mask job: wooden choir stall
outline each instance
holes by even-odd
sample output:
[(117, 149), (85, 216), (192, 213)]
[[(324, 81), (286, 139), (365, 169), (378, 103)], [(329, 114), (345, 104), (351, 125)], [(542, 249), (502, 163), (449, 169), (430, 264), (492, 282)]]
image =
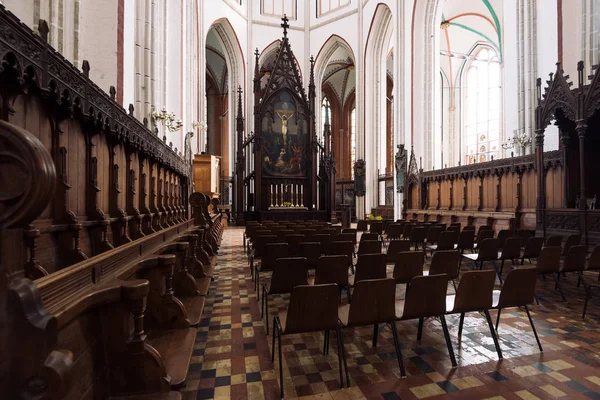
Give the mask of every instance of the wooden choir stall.
[[(37, 35), (0, 6), (0, 184), (0, 396), (4, 399), (77, 400), (81, 399), (178, 400), (182, 395), (176, 391), (186, 383), (187, 373), (215, 264), (222, 228), (219, 218), (209, 213), (210, 196), (198, 192), (190, 196), (191, 160), (190, 138), (188, 134), (183, 155), (132, 115), (133, 105), (126, 111), (116, 101), (113, 86), (107, 95), (89, 79), (90, 64), (84, 60), (81, 72), (48, 45), (48, 24), (41, 19)], [(188, 197), (193, 213), (190, 219)]]
[[(600, 154), (600, 68), (594, 65), (590, 75), (586, 77), (582, 61), (578, 65), (577, 86), (571, 83), (558, 63), (556, 73), (551, 74), (542, 93), (542, 80), (537, 79), (538, 105), (536, 109), (536, 124), (534, 154), (425, 172), (417, 166), (416, 155), (412, 153), (405, 186), (407, 212), (404, 218), (438, 222), (460, 222), (464, 225), (488, 225), (498, 230), (507, 228), (536, 230), (540, 236), (581, 234), (583, 244), (591, 245), (600, 243), (600, 212), (596, 206), (596, 200), (600, 192), (600, 166), (596, 157)], [(551, 124), (558, 126), (559, 136), (559, 150), (543, 152), (546, 127)]]
[(334, 192), (335, 188), (335, 161), (331, 149), (331, 135), (329, 129), (324, 129), (323, 140), (318, 140), (318, 132), (315, 117), (315, 95), (314, 61), (311, 57), (310, 83), (307, 96), (287, 35), (288, 19), (283, 17), (283, 38), (273, 65), (259, 65), (259, 51), (255, 52), (254, 100), (255, 104), (254, 123), (256, 133), (244, 138), (244, 125), (241, 110), (241, 90), (238, 97), (238, 152), (236, 160), (235, 198), (234, 213), (238, 225), (247, 220), (312, 220), (329, 221), (335, 218)]

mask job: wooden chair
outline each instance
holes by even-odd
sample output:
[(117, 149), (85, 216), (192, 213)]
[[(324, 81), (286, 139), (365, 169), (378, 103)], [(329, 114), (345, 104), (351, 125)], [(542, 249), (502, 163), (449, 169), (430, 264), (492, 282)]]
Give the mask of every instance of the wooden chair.
[(437, 243), (438, 243), (441, 233), (442, 235), (443, 230), (442, 226), (436, 225), (430, 227), (427, 233), (427, 236), (426, 241), (429, 245), (433, 245)]
[(278, 242), (283, 243), (287, 242), (286, 241), (286, 236), (291, 235), (295, 233), (294, 230), (290, 229), (280, 229), (277, 233), (277, 238)]
[(359, 254), (356, 266), (356, 274), (352, 278), (350, 283), (352, 286), (361, 280), (374, 279), (382, 279), (386, 278), (386, 263), (385, 254), (378, 253), (380, 254)]
[(354, 239), (352, 240), (355, 246), (357, 242), (357, 230), (353, 228), (343, 228), (341, 232), (343, 234), (352, 234), (354, 235)]
[(382, 235), (383, 231), (383, 221), (372, 221), (370, 225), (369, 232), (370, 233), (374, 233), (380, 236)]
[(507, 239), (513, 237), (513, 232), (514, 231), (506, 229), (508, 230), (500, 230), (498, 234), (497, 238), (499, 242), (499, 247), (502, 249)]
[(292, 257), (296, 257), (298, 254), (298, 249), (299, 243), (304, 242), (306, 241), (306, 237), (304, 235), (300, 234), (290, 234), (285, 237), (286, 242), (289, 246), (289, 255)]
[(357, 222), (357, 226), (356, 230), (362, 232), (364, 232), (368, 230), (368, 221), (366, 220), (360, 220)]
[(354, 247), (351, 241), (335, 241), (330, 244), (329, 253), (328, 255), (343, 255), (347, 256), (350, 264), (348, 266), (350, 267), (352, 264), (352, 260), (354, 249)]
[(307, 259), (303, 257), (289, 257), (287, 258), (279, 258), (275, 260), (275, 264), (271, 278), (268, 284), (263, 284), (262, 289), (261, 316), (266, 315), (266, 328), (267, 336), (269, 333), (269, 325), (268, 296), (278, 294), (290, 294), (295, 286), (304, 285), (308, 285), (308, 274)]
[[(411, 284), (406, 293), (406, 298), (402, 300), (396, 300), (396, 319), (402, 321), (415, 319), (419, 319), (419, 326), (417, 336), (417, 340), (421, 341), (424, 318), (435, 317), (439, 317), (441, 322), (444, 335), (453, 368), (457, 366), (456, 361), (451, 343), (447, 325), (444, 316), (446, 312), (446, 291), (448, 280), (447, 276), (443, 275), (418, 276), (412, 279)], [(401, 376), (406, 376), (406, 371), (401, 367)]]
[(316, 270), (314, 280), (314, 285), (333, 283), (337, 284), (340, 291), (340, 301), (341, 299), (341, 290), (344, 289), (347, 291), (348, 301), (351, 302), (351, 295), (348, 274), (348, 267), (351, 262), (347, 255), (330, 255), (328, 256), (321, 256), (319, 259)]
[(321, 244), (318, 242), (302, 242), (298, 244), (298, 256), (303, 257), (307, 259), (307, 264), (309, 269), (314, 269), (317, 267), (318, 261), (321, 255)]
[[(505, 240), (503, 247), (501, 247), (501, 250), (498, 255), (498, 260), (501, 261), (500, 269), (500, 273), (502, 276), (505, 261), (511, 261), (513, 266), (517, 265), (516, 264), (516, 260), (520, 259), (521, 253), (521, 239), (517, 237), (512, 237)], [(499, 239), (496, 240), (500, 243)]]
[(367, 240), (370, 241), (379, 240), (379, 235), (376, 233), (364, 233), (361, 235), (360, 242), (367, 241)]
[[(600, 285), (592, 283), (587, 283), (585, 279), (583, 274), (580, 274), (578, 281), (578, 286), (583, 283), (586, 293), (586, 297), (584, 302), (584, 306), (582, 314), (582, 319), (585, 318), (586, 313), (589, 300), (591, 296), (592, 289), (598, 288)], [(586, 266), (586, 271), (600, 271), (600, 245), (596, 245), (592, 251)], [(600, 272), (597, 280), (600, 281)]]
[[(525, 247), (521, 256), (521, 265), (523, 265), (526, 258), (531, 262), (532, 259), (536, 259), (540, 256), (542, 249), (544, 241), (542, 237), (530, 237), (527, 241)], [(523, 239), (521, 236), (521, 243), (523, 243)]]
[(386, 233), (386, 237), (387, 241), (400, 240), (402, 234), (402, 230), (403, 228), (401, 224), (395, 223), (390, 223), (387, 227)]
[(312, 237), (317, 233), (316, 230), (312, 229), (303, 229), (299, 231), (299, 234), (301, 234), (305, 236), (307, 242), (308, 242), (312, 241)]
[(473, 250), (477, 252), (481, 245), (481, 242), (486, 239), (492, 239), (494, 236), (494, 231), (490, 229), (479, 230), (476, 241), (475, 241)]
[(423, 276), (424, 252), (404, 251), (397, 253), (392, 276), (397, 284), (406, 284), (408, 289), (413, 278), (419, 276)]
[(329, 249), (332, 238), (330, 234), (328, 234), (319, 233), (317, 234), (312, 236), (312, 241), (321, 243), (321, 254), (325, 254), (325, 255), (329, 253)]
[(429, 269), (425, 275), (433, 275), (446, 274), (449, 280), (451, 280), (456, 291), (457, 287), (456, 286), (455, 280), (459, 278), (461, 256), (460, 252), (453, 250), (441, 250), (434, 253)]
[(496, 261), (498, 257), (498, 241), (495, 239), (484, 239), (481, 244), (481, 247), (479, 252), (475, 254), (463, 254), (462, 257), (472, 261), (475, 265), (476, 268), (482, 269), (485, 262), (491, 262), (496, 272), (501, 283), (502, 283), (502, 276), (499, 271), (497, 267)]
[(335, 331), (338, 350), (338, 359), (340, 378), (340, 388), (344, 387), (342, 360), (346, 363), (343, 344), (343, 337), (341, 333), (341, 326), (339, 322), (338, 313), (339, 294), (337, 285), (332, 284), (308, 286), (297, 286), (293, 289), (287, 311), (281, 311), (273, 319), (272, 358), (273, 363), (275, 356), (275, 342), (277, 338), (278, 348), (280, 387), (280, 398), (284, 399), (284, 388), (281, 338), (283, 335), (322, 331), (326, 332), (326, 344), (328, 340), (328, 331)]
[(459, 235), (456, 244), (453, 248), (459, 250), (463, 254), (467, 250), (471, 250), (473, 253), (474, 245), (474, 230), (463, 230)]
[(561, 249), (558, 245), (553, 247), (544, 247), (541, 251), (536, 265), (538, 274), (544, 275), (549, 274), (552, 276), (555, 282), (555, 288), (559, 290), (562, 300), (566, 302), (566, 298), (559, 283), (560, 267), (561, 269), (560, 261)]
[(396, 255), (400, 252), (405, 252), (410, 251), (410, 242), (406, 241), (398, 240), (392, 240), (389, 244), (386, 254), (386, 264), (394, 264), (396, 261)]
[[(373, 325), (373, 335), (372, 346), (377, 347), (378, 332), (379, 324), (389, 324), (392, 331), (393, 340), (400, 370), (404, 372), (404, 366), (400, 351), (400, 346), (397, 329), (395, 323), (395, 291), (396, 287), (394, 279), (377, 279), (375, 280), (366, 280), (358, 282), (355, 286), (354, 291), (354, 301), (350, 304), (339, 307), (338, 313), (342, 328), (347, 327), (355, 327)], [(346, 367), (346, 378), (347, 386), (351, 385), (347, 368)]]
[(562, 246), (562, 236), (558, 235), (553, 235), (555, 236), (550, 236), (547, 238), (545, 243), (544, 246), (549, 247)]
[(428, 228), (421, 226), (417, 226), (419, 227), (413, 227), (411, 230), (409, 237), (409, 242), (413, 243), (415, 248), (415, 251), (418, 251), (419, 245), (421, 245), (423, 250), (424, 250), (425, 244), (425, 240), (427, 236), (427, 232)]
[[(530, 238), (534, 237), (534, 236), (530, 230), (524, 229), (519, 229), (515, 234), (514, 236), (517, 237), (521, 238), (522, 242), (522, 247), (526, 247), (527, 244)], [(542, 239), (542, 245), (543, 243), (543, 237)]]
[(569, 235), (565, 241), (565, 244), (563, 248), (562, 255), (565, 256), (567, 255), (569, 251), (572, 246), (580, 245), (581, 239), (581, 235), (579, 234), (572, 234), (574, 235)]
[(409, 239), (411, 230), (417, 225), (413, 223), (405, 223), (403, 230), (402, 237), (403, 239), (407, 240)]
[(367, 254), (382, 253), (382, 244), (383, 243), (378, 240), (366, 240), (360, 242), (358, 250), (358, 255), (360, 256), (362, 254)]
[(255, 266), (255, 270), (254, 274), (255, 278), (255, 291), (257, 294), (257, 300), (259, 296), (258, 291), (260, 287), (260, 272), (272, 272), (274, 269), (276, 264), (276, 260), (280, 258), (287, 258), (289, 254), (289, 245), (286, 243), (267, 243), (264, 248), (265, 253), (261, 259), (261, 263)]
[[(568, 272), (576, 272), (578, 275), (578, 283), (580, 282), (583, 276), (583, 273), (586, 268), (587, 246), (581, 245), (574, 245), (569, 248), (569, 250), (564, 260), (562, 267), (560, 271), (563, 275)], [(560, 273), (557, 277), (560, 285)]]
[[(535, 296), (535, 286), (538, 273), (538, 269), (534, 266), (517, 268), (509, 272), (501, 290), (493, 290), (493, 304), (492, 308), (498, 310), (496, 322), (496, 330), (497, 332), (502, 309), (510, 307), (523, 307), (526, 312), (536, 340), (540, 351), (544, 352), (528, 308), (529, 304), (533, 303)], [(548, 247), (547, 249), (557, 249), (557, 247)]]
[(255, 261), (259, 260), (263, 257), (264, 253), (264, 247), (269, 243), (274, 243), (278, 240), (276, 235), (262, 235), (256, 237), (253, 243), (253, 250), (251, 253), (249, 263), (250, 268), (253, 275)]
[(492, 306), (495, 277), (494, 271), (468, 271), (462, 277), (455, 295), (450, 295), (446, 297), (446, 306), (447, 314), (453, 314), (460, 313), (460, 318), (458, 332), (458, 340), (461, 341), (465, 313), (470, 312), (484, 312), (499, 359), (503, 358), (492, 320), (489, 311)]
[(455, 231), (451, 231), (447, 230), (448, 231), (441, 232), (437, 244), (433, 244), (426, 247), (431, 251), (432, 256), (435, 250), (436, 251), (454, 250), (458, 241), (459, 233)]

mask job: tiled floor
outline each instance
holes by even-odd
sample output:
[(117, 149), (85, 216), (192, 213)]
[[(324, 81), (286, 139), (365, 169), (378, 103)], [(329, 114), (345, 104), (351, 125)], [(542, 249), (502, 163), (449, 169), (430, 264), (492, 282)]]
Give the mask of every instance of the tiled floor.
[[(530, 307), (545, 351), (539, 352), (525, 313), (517, 309), (503, 311), (499, 332), (504, 359), (499, 362), (484, 318), (476, 313), (466, 316), (462, 342), (457, 342), (458, 316), (447, 317), (459, 367), (452, 370), (439, 321), (432, 319), (425, 322), (423, 341), (416, 342), (417, 323), (413, 321), (398, 323), (402, 351), (409, 376), (401, 380), (389, 327), (381, 327), (377, 349), (371, 347), (372, 327), (345, 330), (344, 338), (352, 387), (340, 391), (338, 365), (335, 340), (331, 343), (329, 356), (322, 355), (323, 333), (286, 336), (283, 340), (285, 398), (328, 399), (419, 399), (426, 398), (495, 399), (600, 399), (600, 290), (591, 302), (586, 320), (580, 318), (585, 291), (576, 287), (576, 278), (568, 275), (563, 281), (568, 303), (562, 303), (551, 279), (539, 280), (537, 290), (540, 305)], [(242, 247), (242, 228), (228, 228), (224, 233), (216, 279), (212, 284), (189, 372), (187, 385), (182, 391), (184, 399), (234, 398), (239, 399), (279, 398), (277, 359), (271, 364), (270, 337), (266, 333), (249, 272), (246, 256)], [(271, 315), (286, 306), (287, 296), (273, 298), (270, 303)], [(398, 285), (397, 296), (404, 297), (404, 288)], [(586, 279), (595, 280), (597, 276), (591, 275)]]

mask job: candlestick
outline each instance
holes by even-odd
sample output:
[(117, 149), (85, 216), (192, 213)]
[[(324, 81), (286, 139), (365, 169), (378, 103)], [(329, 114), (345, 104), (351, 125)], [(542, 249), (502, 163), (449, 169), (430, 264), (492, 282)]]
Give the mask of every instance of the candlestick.
[(305, 206), (303, 204), (303, 186), (301, 183), (300, 188), (300, 207), (301, 207)]
[(283, 206), (283, 184), (280, 184), (280, 199), (279, 206)]
[(270, 206), (272, 207), (274, 206), (273, 202), (274, 198), (273, 189), (273, 184), (271, 184), (270, 187), (270, 198), (271, 202)]

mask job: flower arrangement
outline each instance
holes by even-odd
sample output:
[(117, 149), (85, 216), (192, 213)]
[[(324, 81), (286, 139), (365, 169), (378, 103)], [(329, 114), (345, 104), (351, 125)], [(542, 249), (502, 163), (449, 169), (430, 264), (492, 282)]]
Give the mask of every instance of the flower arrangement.
[(287, 201), (285, 202), (283, 202), (283, 207), (291, 207), (293, 206), (291, 202)]
[(370, 221), (379, 221), (383, 220), (383, 217), (379, 215), (373, 214), (368, 214), (367, 217)]

